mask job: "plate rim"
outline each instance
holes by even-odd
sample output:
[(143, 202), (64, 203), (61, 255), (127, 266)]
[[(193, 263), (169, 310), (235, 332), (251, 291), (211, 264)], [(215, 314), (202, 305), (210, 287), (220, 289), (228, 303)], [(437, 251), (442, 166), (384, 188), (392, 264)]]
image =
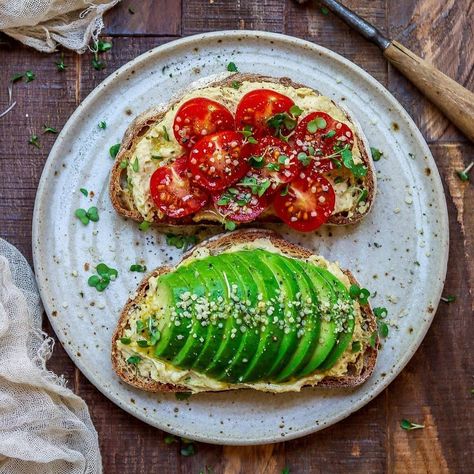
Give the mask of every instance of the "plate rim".
[[(392, 371), (374, 389), (359, 400), (347, 411), (335, 417), (328, 422), (303, 429), (295, 429), (283, 438), (274, 436), (254, 438), (242, 442), (224, 435), (220, 438), (211, 438), (204, 436), (192, 436), (196, 441), (222, 445), (256, 445), (283, 442), (309, 435), (337, 423), (363, 407), (381, 393), (399, 375), (418, 349), (434, 319), (445, 282), (449, 255), (449, 224), (446, 198), (438, 168), (430, 149), (418, 127), (405, 109), (386, 87), (361, 67), (337, 53), (314, 42), (280, 33), (267, 32), (256, 30), (222, 30), (205, 33), (201, 33), (176, 39), (146, 51), (114, 71), (95, 87), (76, 108), (63, 127), (50, 151), (42, 172), (35, 198), (32, 220), (32, 247), (33, 261), (38, 288), (43, 302), (44, 308), (53, 329), (57, 335), (56, 320), (51, 315), (51, 310), (47, 296), (48, 289), (40, 269), (40, 253), (39, 246), (40, 224), (39, 214), (42, 200), (48, 184), (47, 177), (56, 157), (56, 150), (62, 142), (67, 131), (86, 107), (96, 99), (105, 88), (142, 62), (156, 55), (165, 54), (173, 49), (191, 44), (195, 47), (200, 42), (214, 39), (261, 38), (275, 42), (274, 47), (278, 47), (277, 42), (304, 48), (329, 58), (342, 64), (362, 76), (369, 86), (381, 92), (403, 119), (413, 134), (413, 138), (422, 149), (432, 170), (433, 184), (437, 190), (442, 204), (438, 210), (440, 230), (440, 246), (444, 251), (441, 257), (442, 278), (438, 281), (433, 302), (433, 311), (422, 323), (420, 332), (409, 351), (394, 364)], [(105, 396), (123, 410), (144, 422), (161, 430), (180, 436), (186, 436), (186, 432), (178, 427), (165, 426), (149, 418), (135, 407), (125, 403), (110, 390), (99, 383), (89, 369), (68, 345), (61, 344), (75, 365), (92, 384)]]

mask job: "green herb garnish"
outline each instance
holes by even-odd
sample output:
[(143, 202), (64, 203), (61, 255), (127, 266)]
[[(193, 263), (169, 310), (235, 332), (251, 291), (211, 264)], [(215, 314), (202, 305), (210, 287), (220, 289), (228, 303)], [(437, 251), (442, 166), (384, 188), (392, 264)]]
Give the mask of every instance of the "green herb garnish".
[(88, 286), (95, 287), (97, 291), (101, 292), (105, 290), (111, 281), (113, 281), (117, 278), (118, 274), (117, 270), (107, 266), (105, 263), (99, 263), (96, 268), (97, 275), (93, 275), (89, 277), (88, 282)]
[(43, 125), (43, 133), (48, 133), (57, 134), (58, 132), (56, 128), (45, 125)]
[(99, 221), (99, 218), (98, 211), (97, 207), (93, 206), (88, 209), (87, 214), (88, 218), (93, 222), (95, 222)]
[(265, 167), (272, 171), (276, 171), (276, 172), (280, 171), (280, 167), (279, 164), (275, 163), (268, 163)]
[(381, 158), (383, 154), (383, 152), (382, 152), (376, 148), (372, 147), (370, 147), (372, 157), (373, 161), (379, 161)]
[(356, 204), (358, 204), (362, 202), (366, 202), (366, 200), (368, 196), (368, 192), (366, 189), (362, 189), (357, 200)]
[(150, 228), (151, 224), (151, 222), (144, 220), (146, 221), (141, 222), (138, 227), (140, 231), (145, 232)]
[(13, 84), (14, 83), (18, 81), (24, 77), (24, 73), (17, 73), (13, 75), (10, 80)]
[(91, 62), (92, 65), (95, 70), (100, 71), (105, 68), (105, 63), (101, 61), (96, 57), (94, 57)]
[(271, 185), (271, 181), (269, 179), (259, 180), (254, 177), (250, 177), (246, 176), (242, 181), (238, 183), (240, 186), (249, 187), (251, 190), (252, 194), (255, 194), (261, 197)]
[(238, 72), (238, 69), (235, 63), (233, 62), (229, 62), (227, 66), (227, 71), (232, 72)]
[(34, 73), (30, 70), (29, 70), (25, 72), (25, 78), (27, 83), (32, 81), (36, 79), (36, 74)]
[(460, 180), (463, 181), (469, 181), (469, 174), (474, 165), (474, 161), (473, 161), (463, 170), (457, 170), (456, 173)]
[(450, 303), (456, 301), (456, 296), (452, 295), (447, 295), (446, 297), (442, 296), (441, 296), (440, 300), (446, 303)]
[(122, 144), (118, 143), (116, 144), (111, 146), (109, 150), (109, 155), (110, 153), (111, 158), (115, 159), (120, 149), (121, 145)]
[(233, 88), (237, 90), (241, 87), (242, 83), (238, 81), (232, 81), (231, 85), (232, 87)]
[(141, 357), (139, 356), (131, 356), (127, 359), (127, 363), (131, 364), (136, 365), (141, 361)]
[(193, 235), (189, 235), (179, 234), (178, 235), (172, 234), (166, 234), (166, 241), (167, 245), (173, 246), (184, 251), (185, 251), (197, 244), (199, 240), (197, 236)]
[(29, 144), (34, 146), (38, 148), (40, 148), (40, 145), (39, 138), (37, 135), (33, 134), (34, 135), (31, 135), (28, 141)]
[(167, 130), (165, 126), (163, 124), (162, 130), (163, 128), (163, 135), (165, 140), (169, 142), (170, 140), (170, 138)]
[(350, 286), (349, 293), (352, 299), (358, 299), (359, 303), (362, 304), (366, 304), (368, 303), (368, 299), (370, 296), (370, 291), (365, 288), (361, 288), (357, 285), (354, 285), (354, 284)]
[(89, 194), (87, 190), (84, 188), (80, 188), (80, 192), (86, 197), (88, 197), (88, 193)]
[(173, 443), (178, 441), (176, 437), (173, 435), (166, 435), (164, 439), (165, 444), (167, 444), (169, 445)]
[(103, 130), (105, 130), (107, 126), (106, 122), (104, 121), (100, 121), (98, 125), (99, 128)]
[(326, 16), (329, 14), (329, 9), (326, 7), (322, 6), (320, 9), (321, 13)]
[(101, 53), (108, 51), (112, 48), (112, 43), (107, 41), (99, 40), (97, 43), (97, 50), (100, 54)]
[(303, 152), (299, 152), (297, 156), (297, 159), (305, 166), (309, 165), (309, 164), (311, 161), (311, 157), (306, 154), (308, 153)]
[(75, 216), (83, 223), (81, 224), (87, 225), (89, 222), (89, 218), (87, 215), (87, 211), (84, 209), (80, 208), (75, 210)]
[(132, 164), (132, 168), (134, 172), (138, 172), (139, 170), (139, 165), (138, 158), (136, 157)]
[(264, 157), (260, 155), (254, 155), (256, 156), (251, 156), (248, 160), (249, 164), (254, 168), (262, 168), (264, 165)]
[(146, 266), (144, 265), (136, 264), (132, 264), (130, 267), (130, 271), (135, 272), (146, 272)]
[(359, 341), (354, 341), (352, 344), (351, 349), (352, 353), (356, 353), (361, 351), (361, 342)]
[(291, 106), (289, 110), (290, 114), (294, 116), (294, 117), (298, 117), (303, 113), (303, 109), (302, 109), (295, 104), (292, 106)]
[(374, 314), (376, 317), (377, 318), (385, 318), (388, 314), (388, 310), (384, 307), (377, 307), (373, 309)]
[(309, 122), (308, 122), (307, 126), (307, 130), (308, 132), (313, 134), (314, 132), (315, 134), (318, 129), (323, 129), (327, 127), (327, 123), (325, 119), (321, 117), (317, 117)]
[(332, 129), (333, 130), (329, 130), (328, 133), (324, 134), (322, 137), (323, 139), (330, 138), (334, 137), (336, 135), (336, 131)]
[(56, 67), (59, 72), (63, 72), (66, 70), (67, 66), (64, 62), (64, 55), (62, 54), (61, 53), (61, 57), (59, 61), (55, 62)]
[(369, 341), (370, 346), (373, 348), (377, 347), (376, 346), (377, 336), (377, 331), (374, 331), (371, 335)]
[(127, 337), (122, 337), (121, 339), (120, 337), (120, 342), (125, 345), (129, 345), (131, 343), (131, 339)]
[(421, 429), (425, 428), (425, 425), (414, 423), (406, 419), (402, 419), (400, 423), (401, 428), (408, 431), (416, 429)]
[(234, 221), (230, 220), (225, 220), (224, 225), (224, 229), (227, 230), (232, 231), (236, 229), (236, 224)]
[(123, 169), (127, 168), (127, 167), (129, 163), (129, 161), (127, 160), (122, 160), (119, 165), (121, 169)]
[(286, 196), (288, 194), (289, 188), (289, 184), (286, 184), (286, 186), (284, 186), (280, 192), (281, 197), (282, 196)]

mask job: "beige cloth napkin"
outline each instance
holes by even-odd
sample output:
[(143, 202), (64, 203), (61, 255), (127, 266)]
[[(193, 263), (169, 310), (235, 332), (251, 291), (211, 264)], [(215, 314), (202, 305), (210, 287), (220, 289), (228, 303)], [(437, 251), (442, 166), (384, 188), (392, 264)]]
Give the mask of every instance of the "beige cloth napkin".
[(34, 276), (27, 262), (15, 247), (0, 238), (0, 474), (91, 474), (102, 473), (101, 458), (97, 436), (85, 402), (66, 387), (64, 379), (47, 370), (46, 363), (53, 351), (53, 340), (41, 331), (42, 307)]
[(102, 15), (121, 0), (0, 0), (0, 31), (42, 52), (54, 52), (58, 44), (81, 53), (85, 51), (91, 40), (96, 40), (103, 26)]

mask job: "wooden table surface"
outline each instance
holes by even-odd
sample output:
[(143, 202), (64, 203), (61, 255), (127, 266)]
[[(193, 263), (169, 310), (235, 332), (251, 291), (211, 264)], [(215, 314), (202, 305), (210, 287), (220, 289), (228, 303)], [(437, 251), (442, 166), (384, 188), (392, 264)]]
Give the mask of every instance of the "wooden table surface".
[[(279, 473), (287, 466), (291, 473), (315, 472), (320, 473), (358, 472), (363, 473), (474, 472), (474, 364), (473, 351), (474, 215), (474, 184), (461, 182), (454, 173), (474, 158), (474, 147), (451, 125), (402, 77), (386, 63), (379, 51), (331, 15), (323, 15), (318, 6), (299, 6), (288, 0), (125, 0), (105, 16), (104, 36), (113, 41), (113, 49), (102, 56), (108, 65), (101, 72), (91, 68), (91, 55), (64, 54), (65, 72), (58, 72), (55, 64), (61, 54), (44, 55), (0, 36), (0, 111), (7, 106), (6, 85), (14, 73), (32, 70), (38, 77), (31, 83), (16, 83), (14, 90), (17, 107), (0, 121), (0, 236), (15, 244), (31, 262), (31, 221), (37, 184), (55, 136), (42, 133), (43, 123), (61, 129), (73, 111), (95, 86), (120, 66), (151, 48), (179, 37), (207, 31), (230, 29), (256, 29), (285, 33), (316, 42), (337, 52), (361, 66), (389, 89), (408, 111), (420, 128), (432, 151), (443, 179), (450, 218), (450, 257), (445, 293), (456, 295), (456, 303), (441, 303), (431, 328), (416, 354), (402, 373), (383, 393), (361, 410), (334, 426), (313, 435), (285, 443), (254, 447), (225, 447), (197, 444), (197, 454), (191, 457), (181, 456), (177, 444), (168, 445), (163, 441), (166, 434), (131, 417), (99, 393), (81, 374), (58, 343), (49, 365), (52, 370), (65, 375), (71, 388), (86, 400), (99, 435), (105, 473)], [(434, 63), (440, 69), (472, 90), (474, 86), (474, 2), (470, 0), (346, 0), (347, 4), (391, 36)], [(424, 423), (425, 429), (405, 432), (399, 425), (402, 418)], [(32, 133), (40, 137), (41, 148), (27, 144)], [(46, 331), (53, 333), (46, 321)]]

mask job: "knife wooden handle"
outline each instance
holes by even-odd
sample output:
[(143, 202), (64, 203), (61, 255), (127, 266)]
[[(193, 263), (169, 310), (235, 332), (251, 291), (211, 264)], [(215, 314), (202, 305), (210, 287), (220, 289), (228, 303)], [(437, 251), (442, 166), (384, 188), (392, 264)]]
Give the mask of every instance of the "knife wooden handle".
[(441, 72), (427, 61), (422, 59), (396, 41), (392, 41), (390, 45), (384, 50), (384, 56), (412, 82), (416, 85), (421, 92), (426, 96), (471, 140), (474, 141), (474, 93), (465, 88), (452, 79)]

